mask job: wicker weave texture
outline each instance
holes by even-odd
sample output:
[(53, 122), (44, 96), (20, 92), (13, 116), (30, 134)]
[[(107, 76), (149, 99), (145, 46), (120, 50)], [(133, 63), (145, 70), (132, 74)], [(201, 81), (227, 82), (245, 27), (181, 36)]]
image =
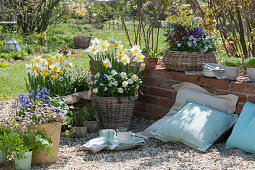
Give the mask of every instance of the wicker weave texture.
[(74, 44), (75, 48), (88, 48), (89, 47), (92, 36), (76, 36), (78, 37), (74, 37)]
[(122, 97), (121, 100), (121, 104), (118, 103), (116, 97), (103, 97), (93, 96), (93, 100), (95, 101), (97, 108), (100, 123), (102, 128), (107, 129), (127, 128), (129, 128), (134, 111), (135, 103), (135, 97), (132, 97), (131, 100), (126, 99), (128, 98)]
[(210, 53), (206, 53), (190, 52), (172, 51), (171, 51), (167, 49), (163, 57), (163, 61), (166, 67), (171, 70), (180, 71), (200, 71), (202, 70), (202, 66), (201, 62), (208, 63), (217, 63), (216, 57), (214, 54)]

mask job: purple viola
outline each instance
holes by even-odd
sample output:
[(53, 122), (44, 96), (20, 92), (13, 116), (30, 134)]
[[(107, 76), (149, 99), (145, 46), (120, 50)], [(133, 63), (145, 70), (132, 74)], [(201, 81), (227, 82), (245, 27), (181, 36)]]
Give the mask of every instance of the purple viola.
[(196, 28), (195, 27), (194, 32), (195, 34), (199, 36), (197, 37), (202, 37), (204, 33), (204, 29), (200, 27)]

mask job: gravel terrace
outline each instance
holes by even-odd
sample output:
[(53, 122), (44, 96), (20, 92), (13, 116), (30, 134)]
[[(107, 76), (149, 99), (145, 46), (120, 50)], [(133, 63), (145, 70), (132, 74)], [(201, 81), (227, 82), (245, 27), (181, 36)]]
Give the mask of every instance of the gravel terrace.
[[(199, 152), (180, 144), (169, 143), (165, 143), (155, 139), (146, 140), (146, 144), (135, 149), (124, 151), (104, 151), (94, 154), (89, 151), (82, 150), (81, 146), (91, 139), (97, 136), (97, 132), (92, 134), (88, 134), (86, 138), (73, 138), (72, 135), (68, 136), (62, 134), (61, 139), (59, 153), (59, 159), (57, 163), (48, 165), (33, 165), (31, 169), (82, 169), (80, 170), (87, 169), (255, 169), (255, 154), (251, 154), (243, 152), (237, 149), (225, 150), (225, 143), (215, 144), (205, 153)], [(134, 132), (140, 132), (154, 122), (139, 118), (134, 118), (132, 122), (131, 129)], [(10, 106), (11, 100), (7, 101), (0, 101), (0, 117), (9, 110), (8, 106)]]

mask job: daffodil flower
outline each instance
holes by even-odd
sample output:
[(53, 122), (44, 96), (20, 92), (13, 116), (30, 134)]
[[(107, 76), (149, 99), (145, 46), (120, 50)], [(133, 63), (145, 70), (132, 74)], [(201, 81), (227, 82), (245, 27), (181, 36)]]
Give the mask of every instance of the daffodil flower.
[(118, 48), (122, 42), (123, 41), (119, 41), (115, 40), (114, 45), (115, 48)]
[(107, 68), (112, 68), (112, 66), (108, 58), (107, 57), (104, 61), (103, 59), (103, 65)]
[(140, 67), (142, 71), (143, 70), (145, 69), (145, 63), (142, 63)]
[(130, 63), (130, 58), (126, 55), (125, 55), (121, 58), (121, 62), (125, 65), (129, 63)]
[(136, 55), (142, 52), (142, 50), (141, 50), (139, 45), (135, 45), (129, 50), (135, 55)]
[(143, 55), (141, 54), (143, 53), (139, 53), (139, 55), (138, 53), (134, 59), (135, 61), (140, 62), (144, 62), (144, 60), (145, 56)]
[(34, 62), (37, 64), (40, 64), (42, 60), (41, 56), (36, 57), (34, 58)]
[(85, 51), (92, 55), (96, 55), (98, 52), (98, 47), (94, 45), (92, 46), (91, 46)]

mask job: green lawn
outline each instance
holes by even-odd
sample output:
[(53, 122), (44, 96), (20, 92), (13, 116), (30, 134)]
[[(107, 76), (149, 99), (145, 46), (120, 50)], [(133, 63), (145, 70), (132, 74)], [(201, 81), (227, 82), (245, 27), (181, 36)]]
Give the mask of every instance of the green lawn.
[[(92, 39), (97, 38), (106, 39), (113, 36), (116, 40), (121, 40), (125, 48), (129, 48), (129, 44), (124, 31), (116, 26), (114, 30), (109, 28), (107, 24), (103, 30), (96, 29), (92, 29), (90, 25), (86, 24), (82, 25), (60, 23), (54, 27), (51, 31), (53, 31), (55, 35), (62, 37), (70, 36), (73, 37), (79, 35), (89, 35), (91, 32), (93, 35)], [(29, 62), (26, 61), (22, 61), (4, 68), (0, 66), (0, 96), (8, 96), (17, 97), (18, 94), (27, 92), (26, 90), (24, 78), (26, 78), (27, 75), (25, 71), (25, 64)], [(85, 53), (77, 55), (76, 59), (72, 61), (74, 65), (78, 65), (87, 70), (89, 69), (89, 60), (87, 55)], [(129, 31), (129, 35), (133, 44), (134, 38), (134, 31), (133, 24), (126, 24)], [(165, 48), (164, 42), (165, 38), (163, 35), (163, 29), (160, 29), (159, 48)], [(154, 34), (156, 40), (156, 28)], [(143, 43), (141, 48), (144, 48)]]

